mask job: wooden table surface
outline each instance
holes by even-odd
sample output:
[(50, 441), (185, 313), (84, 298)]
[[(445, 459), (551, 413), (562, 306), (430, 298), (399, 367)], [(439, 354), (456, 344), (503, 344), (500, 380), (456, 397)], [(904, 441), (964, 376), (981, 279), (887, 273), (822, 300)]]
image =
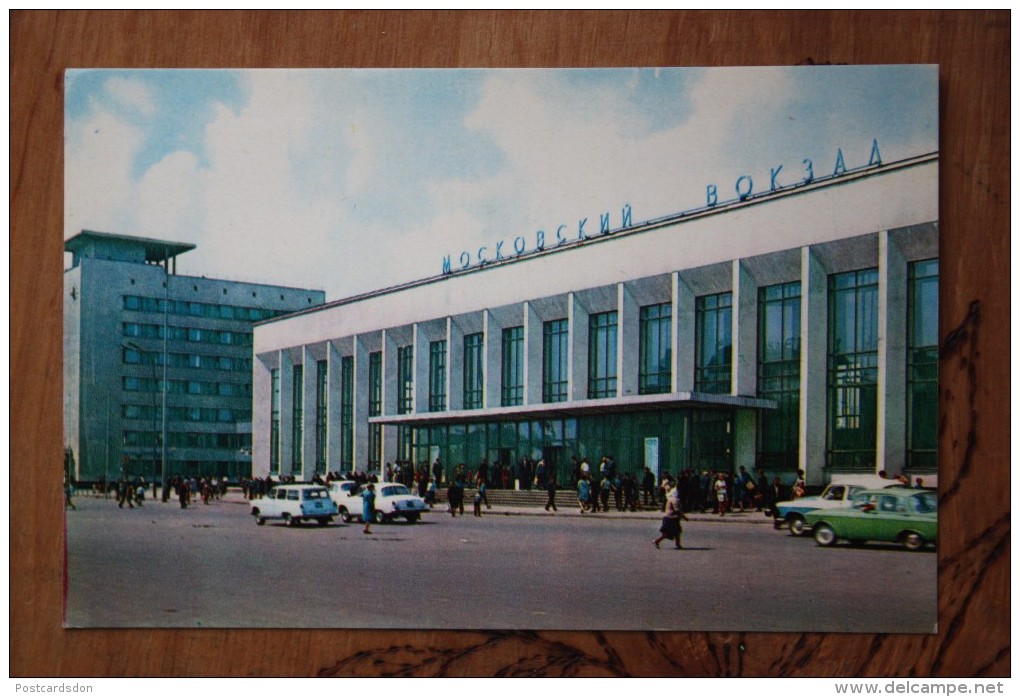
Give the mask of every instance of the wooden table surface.
[[(646, 11), (594, 12), (161, 12), (21, 11), (10, 14), (10, 308), (10, 525), (10, 672), (12, 676), (363, 675), (973, 676), (1010, 675), (1009, 370), (1009, 224), (1010, 12)], [(61, 426), (62, 150), (62, 73), (67, 67), (527, 67), (781, 65), (814, 63), (940, 63), (941, 179), (941, 327), (939, 629), (936, 635), (872, 635), (729, 633), (167, 630), (65, 630), (61, 628), (62, 560)]]

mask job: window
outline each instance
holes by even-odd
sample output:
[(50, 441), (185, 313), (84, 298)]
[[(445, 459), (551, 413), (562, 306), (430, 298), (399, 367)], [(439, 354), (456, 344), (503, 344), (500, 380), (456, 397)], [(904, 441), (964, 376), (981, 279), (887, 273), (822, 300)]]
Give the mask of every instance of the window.
[(524, 381), (523, 360), (524, 334), (523, 326), (502, 329), (502, 363), (501, 406), (515, 406), (523, 404)]
[(464, 336), (463, 390), (464, 404), (464, 409), (477, 409), (483, 407), (483, 333), (477, 333)]
[(278, 475), (280, 470), (279, 453), (280, 455), (280, 431), (281, 425), (280, 402), (281, 391), (279, 369), (273, 369), (271, 372), (271, 419), (270, 442), (270, 473)]
[(588, 398), (600, 398), (615, 397), (617, 392), (617, 349), (618, 315), (616, 311), (589, 315), (589, 355)]
[(731, 292), (696, 298), (696, 346), (695, 391), (717, 394), (728, 394), (731, 390), (731, 363), (732, 325)]
[(429, 412), (445, 411), (446, 407), (446, 340), (432, 341), (429, 347)]
[(933, 259), (909, 264), (908, 316), (907, 399), (907, 443), (906, 466), (911, 469), (934, 471), (937, 467), (938, 387), (938, 259)]
[(340, 418), (341, 440), (341, 465), (343, 470), (350, 471), (354, 469), (353, 465), (354, 381), (354, 361), (353, 356), (344, 356), (341, 360), (341, 409)]
[(413, 346), (398, 347), (398, 397), (397, 410), (399, 414), (411, 413), (414, 408), (414, 369)]
[(326, 360), (319, 360), (316, 365), (316, 428), (315, 465), (316, 473), (326, 474), (327, 446), (328, 398), (328, 365)]
[(382, 412), (382, 352), (372, 352), (369, 356), (369, 399), (368, 406), (369, 416), (379, 416)]
[(839, 470), (874, 470), (877, 430), (878, 299), (878, 277), (877, 268), (832, 275), (829, 279), (828, 396), (827, 467)]
[(758, 412), (758, 462), (761, 468), (795, 470), (798, 465), (800, 408), (800, 320), (801, 286), (798, 281), (759, 289), (758, 336), (758, 396), (778, 402), (778, 408), (774, 410), (762, 410)]
[(296, 472), (302, 470), (303, 459), (303, 365), (293, 365), (292, 412), (292, 469)]
[(640, 307), (639, 394), (659, 394), (671, 392), (672, 332), (671, 303), (664, 303)]
[(567, 319), (559, 319), (543, 323), (543, 402), (553, 402), (566, 401), (568, 397), (568, 370), (569, 332)]

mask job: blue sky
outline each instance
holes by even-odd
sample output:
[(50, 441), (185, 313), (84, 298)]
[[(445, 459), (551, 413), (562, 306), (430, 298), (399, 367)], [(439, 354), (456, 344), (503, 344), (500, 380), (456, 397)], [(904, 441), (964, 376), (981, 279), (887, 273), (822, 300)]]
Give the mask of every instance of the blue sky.
[(727, 199), (740, 175), (752, 176), (756, 190), (768, 185), (770, 169), (783, 165), (779, 183), (793, 183), (801, 174), (805, 157), (814, 161), (816, 175), (831, 173), (839, 147), (849, 168), (866, 164), (876, 138), (885, 162), (938, 150), (936, 66), (835, 66), (785, 68), (545, 70), (384, 70), (250, 71), (88, 70), (67, 72), (65, 135), (65, 238), (85, 229), (191, 242), (199, 248), (179, 258), (178, 272), (326, 289), (329, 300), (441, 272), (443, 256), (546, 229), (609, 212), (616, 227), (622, 205), (631, 204), (635, 222), (702, 206), (710, 183)]

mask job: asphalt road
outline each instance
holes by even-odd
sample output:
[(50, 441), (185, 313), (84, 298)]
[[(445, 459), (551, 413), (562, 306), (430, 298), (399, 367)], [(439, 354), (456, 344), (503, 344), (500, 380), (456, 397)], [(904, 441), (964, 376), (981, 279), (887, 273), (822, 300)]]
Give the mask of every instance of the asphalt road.
[(113, 499), (76, 498), (78, 509), (67, 511), (68, 538), (66, 624), (73, 627), (262, 627), (673, 630), (694, 631), (791, 631), (923, 633), (936, 631), (936, 553), (910, 553), (893, 546), (818, 548), (813, 541), (746, 521), (695, 520), (684, 525), (684, 550), (652, 547), (659, 523), (647, 515), (580, 516), (574, 508), (553, 516), (505, 515), (495, 508), (479, 518), (451, 516), (436, 509), (420, 523), (373, 526), (373, 535), (364, 535), (359, 524), (288, 528), (273, 520), (258, 528), (239, 494), (225, 500), (181, 510), (176, 503), (149, 502), (135, 510), (119, 509)]

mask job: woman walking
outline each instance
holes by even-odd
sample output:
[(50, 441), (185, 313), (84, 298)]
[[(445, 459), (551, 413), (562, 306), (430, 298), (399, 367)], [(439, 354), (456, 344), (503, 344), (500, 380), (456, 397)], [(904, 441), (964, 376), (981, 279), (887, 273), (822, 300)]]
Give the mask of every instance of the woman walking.
[(663, 485), (666, 496), (666, 514), (662, 519), (662, 524), (660, 528), (660, 536), (652, 542), (658, 550), (661, 541), (668, 539), (674, 540), (676, 549), (682, 549), (681, 537), (682, 533), (681, 519), (688, 520), (681, 508), (677, 490), (672, 487), (670, 481), (666, 480)]
[(374, 516), (374, 507), (375, 495), (374, 484), (368, 483), (366, 489), (362, 494), (363, 502), (363, 513), (362, 515), (365, 526), (363, 532), (365, 534), (371, 534), (370, 526)]

